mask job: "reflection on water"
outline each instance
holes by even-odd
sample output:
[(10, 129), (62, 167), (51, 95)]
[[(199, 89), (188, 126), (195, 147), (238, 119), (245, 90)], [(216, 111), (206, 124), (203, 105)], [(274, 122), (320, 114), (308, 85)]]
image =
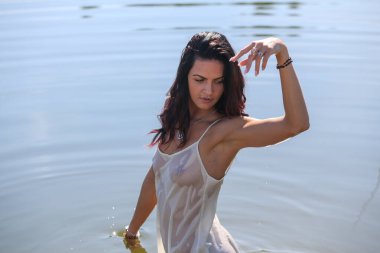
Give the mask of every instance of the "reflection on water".
[(277, 29), (275, 30), (281, 29), (285, 29), (289, 30), (294, 29), (302, 29), (302, 27), (300, 26), (269, 26), (259, 25), (255, 25), (253, 26), (235, 26), (231, 28), (236, 29), (262, 29), (266, 30)]
[[(240, 2), (232, 2), (228, 3), (224, 2), (200, 3), (199, 2), (195, 3), (141, 3), (127, 4), (123, 6), (119, 6), (119, 8), (139, 8), (150, 9), (155, 10), (155, 8), (179, 8), (200, 7), (198, 8), (207, 7), (213, 7), (226, 8), (236, 6), (244, 6), (242, 7), (250, 6), (254, 7), (252, 15), (255, 16), (275, 16), (276, 8), (286, 6), (290, 10), (295, 10), (299, 9), (302, 4), (301, 2), (262, 2), (258, 1), (250, 2), (238, 1)], [(96, 9), (102, 8), (102, 6), (92, 5), (85, 5), (80, 7), (84, 11), (90, 11)], [(298, 13), (289, 13), (288, 16), (298, 16)], [(81, 17), (85, 18), (94, 17), (91, 15), (84, 15)]]
[(97, 9), (100, 7), (98, 6), (81, 6), (82, 11), (83, 10), (88, 10)]
[[(240, 15), (245, 16), (250, 16), (275, 17), (284, 12), (290, 17), (298, 17), (303, 3), (299, 2), (249, 2), (231, 2), (175, 3), (134, 3), (121, 6), (112, 6), (113, 9), (119, 8), (122, 9), (127, 9), (127, 15), (131, 15), (130, 11), (134, 12), (138, 11), (141, 12), (141, 17), (156, 17), (158, 12), (164, 15), (173, 16), (173, 20), (177, 14), (180, 19), (183, 15), (187, 15), (187, 9), (191, 9), (191, 11), (202, 11), (202, 9), (208, 9), (213, 12), (225, 15), (228, 8), (237, 8), (241, 9)], [(242, 30), (241, 37), (250, 36), (263, 37), (285, 35), (291, 37), (298, 37), (298, 30), (304, 28), (298, 23), (283, 25), (277, 25), (258, 24), (252, 25), (250, 23), (242, 25), (232, 25), (227, 29), (236, 30)], [(208, 13), (206, 16), (201, 16), (196, 20), (188, 25), (177, 26), (177, 22), (170, 22), (161, 27), (160, 23), (148, 22), (150, 26), (146, 26), (143, 18), (140, 25), (133, 26), (135, 31), (144, 31), (166, 30), (164, 31), (173, 30), (193, 31), (206, 30), (220, 30), (225, 29), (226, 23), (218, 21), (210, 22)], [(110, 9), (110, 6), (102, 5), (84, 5), (80, 9), (87, 14), (81, 16), (83, 19), (96, 18), (96, 16)], [(253, 33), (244, 33), (244, 29), (254, 31)], [(284, 30), (284, 33), (275, 33), (274, 30)], [(195, 22), (199, 25), (194, 25)]]
[[(141, 183), (150, 164), (154, 149), (146, 149), (151, 138), (145, 134), (158, 126), (157, 118), (166, 92), (174, 77), (181, 51), (191, 35), (202, 30), (217, 30), (227, 35), (236, 50), (254, 38), (278, 36), (288, 43), (310, 110), (311, 129), (297, 138), (272, 147), (242, 150), (224, 182), (218, 205), (218, 215), (237, 241), (242, 252), (272, 252), (335, 253), (380, 252), (379, 189), (380, 185), (379, 154), (380, 146), (379, 83), (378, 66), (380, 34), (379, 1), (364, 2), (339, 0), (332, 2), (308, 0), (295, 2), (285, 1), (266, 2), (262, 1), (127, 1), (99, 2), (15, 0), (0, 2), (0, 252), (129, 252), (115, 231), (127, 225), (135, 206)], [(248, 74), (246, 89), (248, 114), (259, 117), (279, 116), (283, 113), (278, 74), (273, 61), (258, 79)], [(155, 214), (151, 214), (143, 228), (140, 251), (156, 252)]]
[(142, 4), (129, 4), (125, 6), (128, 7), (189, 7), (206, 6), (212, 6), (223, 5), (220, 3), (150, 3), (144, 4), (144, 3)]
[(355, 229), (360, 221), (361, 221), (362, 217), (368, 208), (369, 205), (373, 200), (376, 195), (378, 190), (380, 186), (380, 168), (379, 168), (378, 172), (378, 176), (377, 179), (376, 184), (369, 197), (364, 203), (360, 210), (360, 212), (357, 219), (354, 223), (354, 227)]
[(287, 6), (291, 9), (297, 9), (303, 3), (299, 2), (265, 2), (257, 1), (251, 2), (252, 1), (243, 2), (245, 1), (241, 1), (237, 2), (225, 3), (220, 2), (202, 3), (151, 3), (129, 4), (125, 6), (127, 7), (194, 7), (201, 6), (199, 7), (206, 6), (254, 6), (262, 10), (272, 9), (276, 6), (283, 5)]

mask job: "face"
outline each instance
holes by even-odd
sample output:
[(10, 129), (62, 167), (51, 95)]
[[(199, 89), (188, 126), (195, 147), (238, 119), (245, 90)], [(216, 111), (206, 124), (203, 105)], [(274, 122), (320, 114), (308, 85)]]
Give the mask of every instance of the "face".
[(188, 75), (188, 79), (190, 98), (190, 108), (192, 107), (196, 109), (205, 110), (209, 110), (213, 108), (223, 94), (224, 88), (223, 82), (224, 78), (223, 74), (224, 67), (223, 63), (217, 60), (201, 59), (197, 58), (195, 61), (192, 68), (190, 70)]

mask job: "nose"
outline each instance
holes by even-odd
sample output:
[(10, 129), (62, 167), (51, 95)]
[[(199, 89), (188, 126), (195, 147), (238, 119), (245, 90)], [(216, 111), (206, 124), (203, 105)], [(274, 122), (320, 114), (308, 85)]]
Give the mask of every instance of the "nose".
[(205, 88), (204, 86), (204, 90), (205, 94), (210, 95), (208, 94), (212, 94), (213, 90), (213, 84), (211, 83), (206, 83)]

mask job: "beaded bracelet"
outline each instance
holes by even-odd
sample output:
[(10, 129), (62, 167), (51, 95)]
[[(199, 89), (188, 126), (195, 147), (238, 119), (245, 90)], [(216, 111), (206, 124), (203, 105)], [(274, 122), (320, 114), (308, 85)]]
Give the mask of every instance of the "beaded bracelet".
[(293, 62), (291, 58), (289, 57), (285, 62), (285, 63), (281, 65), (277, 64), (276, 68), (279, 69), (284, 68)]

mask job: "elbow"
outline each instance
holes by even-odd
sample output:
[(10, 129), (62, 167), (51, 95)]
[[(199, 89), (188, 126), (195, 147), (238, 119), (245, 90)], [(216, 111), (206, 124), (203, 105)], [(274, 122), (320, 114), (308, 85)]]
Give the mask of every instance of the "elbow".
[(300, 133), (306, 131), (310, 128), (310, 124), (308, 116), (301, 125), (300, 123), (300, 125), (299, 129)]
[(299, 130), (300, 132), (299, 133), (306, 131), (310, 128), (310, 124), (308, 120), (307, 122), (306, 122), (301, 126)]
[(290, 137), (296, 136), (297, 135), (303, 132), (308, 130), (310, 128), (310, 124), (308, 120), (304, 122), (303, 123), (296, 126), (291, 127), (290, 130), (290, 134), (289, 132)]

